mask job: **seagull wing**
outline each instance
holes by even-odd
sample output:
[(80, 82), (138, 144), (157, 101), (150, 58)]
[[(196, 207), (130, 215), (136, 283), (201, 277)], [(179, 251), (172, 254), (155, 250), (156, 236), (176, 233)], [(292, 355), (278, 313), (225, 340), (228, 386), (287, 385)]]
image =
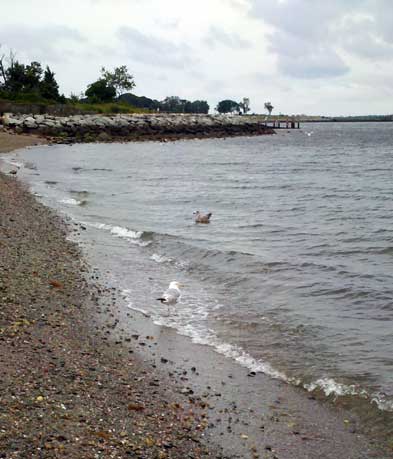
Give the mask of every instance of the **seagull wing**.
[(179, 290), (175, 289), (167, 289), (162, 296), (162, 300), (161, 301), (165, 304), (176, 304), (180, 296), (180, 294)]

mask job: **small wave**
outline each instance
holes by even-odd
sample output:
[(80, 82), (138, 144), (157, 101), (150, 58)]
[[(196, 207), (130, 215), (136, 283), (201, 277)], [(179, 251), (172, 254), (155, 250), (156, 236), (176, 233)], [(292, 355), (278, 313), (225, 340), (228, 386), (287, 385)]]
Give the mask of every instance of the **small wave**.
[(125, 300), (126, 300), (127, 304), (127, 308), (139, 313), (140, 313), (146, 317), (151, 317), (149, 313), (145, 310), (141, 308), (135, 307), (131, 299), (131, 290), (127, 289), (123, 289), (121, 292), (122, 295)]
[[(393, 411), (393, 401), (389, 399), (382, 393), (378, 393), (370, 394), (360, 386), (349, 384), (340, 383), (331, 378), (320, 378), (310, 383), (305, 383), (300, 378), (288, 375), (284, 372), (276, 368), (271, 364), (260, 359), (256, 359), (239, 346), (228, 343), (219, 339), (213, 331), (204, 325), (201, 327), (199, 323), (194, 321), (196, 313), (202, 319), (207, 319), (208, 313), (203, 306), (200, 311), (193, 305), (191, 317), (187, 309), (169, 317), (157, 315), (152, 316), (153, 321), (156, 325), (163, 326), (167, 326), (176, 329), (179, 334), (190, 338), (193, 343), (211, 347), (215, 352), (233, 360), (250, 371), (257, 373), (263, 373), (275, 379), (281, 380), (294, 386), (301, 387), (310, 392), (320, 391), (326, 396), (340, 397), (349, 396), (362, 398), (376, 404), (379, 409), (385, 411)], [(147, 317), (151, 317), (149, 313), (143, 309), (134, 307), (128, 295), (128, 307), (133, 310), (141, 313)], [(192, 322), (187, 319), (193, 319)]]
[(57, 181), (45, 180), (44, 182), (46, 185), (53, 186), (57, 184), (58, 183)]
[(2, 158), (2, 162), (6, 164), (8, 164), (19, 169), (23, 167), (24, 165), (23, 163), (19, 162), (14, 159), (10, 159)]
[(136, 312), (140, 313), (146, 317), (151, 317), (151, 315), (145, 310), (144, 309), (132, 306), (132, 304), (128, 304), (130, 305), (127, 305), (127, 308)]
[(165, 318), (161, 317), (155, 320), (156, 325), (164, 325), (176, 328), (179, 334), (191, 338), (192, 342), (196, 344), (211, 346), (216, 352), (235, 361), (244, 367), (248, 368), (251, 371), (263, 373), (272, 377), (278, 379), (297, 385), (301, 382), (295, 378), (291, 378), (268, 363), (256, 359), (239, 347), (222, 341), (218, 338), (216, 336), (212, 330), (200, 330), (190, 324), (184, 325), (170, 321), (165, 320)]
[(153, 253), (153, 255), (149, 258), (158, 263), (162, 263), (171, 262), (174, 260), (172, 258), (161, 255), (159, 255), (155, 253)]
[(85, 168), (80, 166), (71, 167), (74, 172), (79, 172), (83, 170), (84, 171), (102, 171), (111, 172), (114, 170), (110, 168)]
[(218, 353), (230, 358), (251, 371), (258, 373), (263, 373), (274, 378), (305, 389), (310, 392), (317, 390), (321, 390), (327, 397), (333, 395), (338, 397), (343, 396), (355, 396), (363, 398), (375, 403), (380, 410), (387, 411), (393, 411), (393, 400), (387, 399), (385, 395), (380, 393), (370, 394), (364, 389), (359, 386), (345, 384), (337, 382), (332, 378), (322, 378), (308, 384), (303, 383), (299, 378), (289, 376), (276, 368), (269, 363), (253, 357), (238, 346), (221, 341), (210, 331), (204, 334), (190, 326), (178, 329), (179, 334), (190, 337), (194, 343), (211, 346)]
[(81, 201), (75, 200), (77, 199), (69, 198), (64, 198), (66, 199), (62, 199), (58, 202), (62, 202), (60, 203), (76, 206), (81, 205)]
[[(77, 196), (82, 198), (83, 197), (88, 197), (90, 193), (88, 191), (84, 190), (74, 190), (72, 189), (68, 191), (70, 194), (77, 195)], [(58, 182), (48, 182), (48, 181), (44, 183), (56, 184)]]
[(338, 382), (332, 378), (325, 377), (327, 378), (320, 378), (308, 384), (303, 384), (303, 387), (310, 392), (318, 391), (322, 391), (327, 397), (332, 396), (340, 397), (345, 396), (357, 396), (375, 403), (380, 410), (387, 411), (393, 411), (393, 400), (387, 399), (385, 395), (381, 393), (375, 393), (370, 395), (367, 391), (359, 386), (352, 384), (346, 384)]
[(24, 167), (27, 169), (32, 170), (37, 170), (37, 167), (33, 162), (27, 161), (24, 163)]
[(86, 226), (95, 227), (93, 228), (102, 229), (108, 231), (115, 236), (121, 238), (125, 239), (129, 241), (142, 247), (146, 247), (152, 243), (152, 239), (149, 236), (150, 233), (145, 233), (142, 231), (135, 231), (125, 227), (117, 226), (110, 225), (102, 223), (89, 223), (85, 222)]
[(378, 252), (377, 250), (376, 253), (389, 255), (392, 254), (393, 254), (393, 247), (387, 247), (382, 249), (381, 248)]
[(317, 390), (322, 390), (327, 397), (331, 395), (341, 396), (350, 395), (352, 396), (357, 395), (367, 396), (367, 393), (365, 390), (357, 388), (355, 385), (347, 385), (336, 381), (332, 378), (321, 378), (308, 384), (304, 384), (303, 387), (310, 392)]

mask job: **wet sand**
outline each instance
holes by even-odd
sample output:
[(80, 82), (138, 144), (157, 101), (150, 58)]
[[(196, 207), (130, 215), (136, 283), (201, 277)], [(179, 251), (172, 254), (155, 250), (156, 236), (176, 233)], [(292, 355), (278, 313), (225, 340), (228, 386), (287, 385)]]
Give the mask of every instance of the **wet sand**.
[[(117, 291), (106, 281), (105, 274), (95, 270), (94, 252), (85, 258), (69, 237), (88, 242), (89, 230), (74, 224), (67, 225), (50, 210), (38, 203), (14, 178), (0, 174), (0, 402), (0, 457), (53, 458), (59, 457), (104, 458), (114, 457), (179, 458), (219, 457), (296, 459), (311, 458), (339, 459), (388, 458), (393, 456), (390, 451), (382, 451), (361, 433), (356, 419), (288, 385), (261, 374), (253, 374), (205, 346), (195, 345), (169, 328), (155, 326), (147, 317), (125, 308)], [(15, 142), (9, 148), (21, 146), (15, 135)]]
[(32, 135), (15, 134), (13, 133), (0, 131), (0, 154), (8, 152), (29, 146), (45, 144), (48, 142), (45, 138)]

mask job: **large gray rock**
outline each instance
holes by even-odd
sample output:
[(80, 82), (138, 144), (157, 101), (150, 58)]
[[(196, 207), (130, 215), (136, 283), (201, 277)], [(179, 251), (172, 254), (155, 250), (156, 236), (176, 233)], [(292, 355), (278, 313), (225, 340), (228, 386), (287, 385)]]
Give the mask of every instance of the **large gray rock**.
[(24, 126), (29, 129), (33, 129), (37, 128), (37, 124), (35, 119), (31, 116), (30, 116), (26, 118), (25, 119), (23, 123)]

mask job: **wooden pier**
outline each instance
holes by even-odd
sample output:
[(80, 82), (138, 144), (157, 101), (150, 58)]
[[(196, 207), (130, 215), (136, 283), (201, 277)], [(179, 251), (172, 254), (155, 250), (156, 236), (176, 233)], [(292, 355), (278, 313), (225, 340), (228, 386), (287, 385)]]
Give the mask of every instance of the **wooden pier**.
[(299, 129), (300, 127), (300, 123), (299, 121), (289, 120), (265, 120), (263, 124), (268, 127), (275, 129)]

